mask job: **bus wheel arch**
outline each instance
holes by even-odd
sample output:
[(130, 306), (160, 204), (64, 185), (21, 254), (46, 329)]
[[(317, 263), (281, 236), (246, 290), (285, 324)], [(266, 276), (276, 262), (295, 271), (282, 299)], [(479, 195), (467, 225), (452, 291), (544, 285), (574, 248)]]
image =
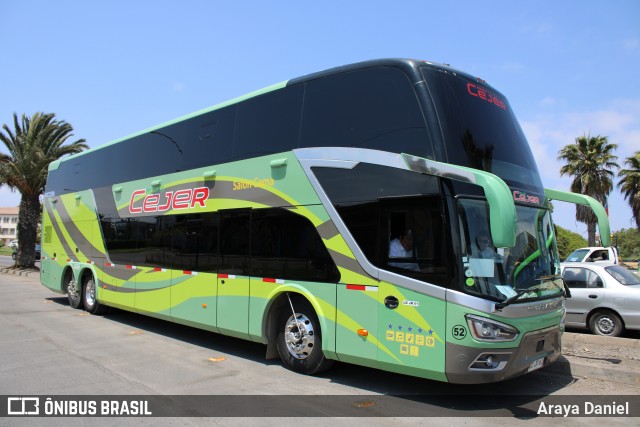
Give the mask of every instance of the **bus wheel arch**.
[(71, 267), (67, 266), (63, 272), (62, 277), (62, 288), (67, 296), (70, 307), (77, 309), (82, 305), (82, 289), (80, 283), (77, 279), (75, 273)]
[[(332, 366), (333, 361), (326, 358), (322, 349), (322, 333), (319, 319), (311, 302), (301, 294), (285, 292), (273, 304), (268, 319), (267, 324), (270, 329), (269, 342), (274, 343), (278, 354), (284, 365), (290, 370), (307, 375), (313, 375), (323, 372)], [(295, 317), (291, 308), (292, 304), (295, 311)]]

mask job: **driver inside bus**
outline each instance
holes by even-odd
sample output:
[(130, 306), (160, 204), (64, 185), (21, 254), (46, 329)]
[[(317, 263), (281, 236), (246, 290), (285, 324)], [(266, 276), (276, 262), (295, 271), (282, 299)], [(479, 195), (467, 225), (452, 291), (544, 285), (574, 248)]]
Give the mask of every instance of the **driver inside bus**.
[(486, 259), (493, 259), (500, 260), (501, 256), (497, 253), (494, 247), (489, 232), (483, 231), (478, 234), (476, 238), (476, 242), (477, 246), (472, 248), (474, 257)]
[[(398, 238), (391, 240), (389, 248), (389, 258), (413, 258), (413, 238), (411, 230), (407, 230), (401, 234)], [(403, 262), (389, 262), (390, 266), (417, 271), (421, 271), (417, 263)]]

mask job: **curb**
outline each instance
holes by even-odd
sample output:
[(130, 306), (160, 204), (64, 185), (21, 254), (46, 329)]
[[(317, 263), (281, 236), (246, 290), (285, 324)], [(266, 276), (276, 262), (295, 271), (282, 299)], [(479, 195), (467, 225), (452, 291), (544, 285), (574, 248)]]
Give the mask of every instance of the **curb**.
[(545, 369), (547, 373), (584, 378), (589, 378), (618, 383), (636, 386), (640, 386), (640, 363), (637, 362), (635, 367), (626, 365), (630, 365), (629, 361), (624, 361), (619, 365), (611, 365), (605, 366), (601, 363), (588, 361), (578, 358), (572, 356), (562, 355), (557, 361)]
[[(617, 358), (600, 358), (595, 354), (585, 353), (585, 355), (563, 354), (556, 362), (547, 368), (548, 372), (576, 377), (589, 378), (614, 382), (636, 386), (640, 386), (640, 360)], [(565, 349), (576, 345), (593, 347), (624, 348), (640, 351), (640, 340), (631, 338), (609, 337), (594, 335), (587, 333), (574, 333), (564, 332), (562, 345)]]
[(627, 348), (635, 348), (640, 350), (640, 340), (627, 338), (598, 336), (586, 333), (577, 333), (565, 332), (563, 335), (563, 345), (576, 343), (583, 344), (624, 347)]
[(10, 268), (2, 267), (4, 268), (0, 268), (0, 273), (3, 274), (13, 275), (25, 277), (39, 277), (40, 272), (39, 271), (29, 270), (18, 270)]

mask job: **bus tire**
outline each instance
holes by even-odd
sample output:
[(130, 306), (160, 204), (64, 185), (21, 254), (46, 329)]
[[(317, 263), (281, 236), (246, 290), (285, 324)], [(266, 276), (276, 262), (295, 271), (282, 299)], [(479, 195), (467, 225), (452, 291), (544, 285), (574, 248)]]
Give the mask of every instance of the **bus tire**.
[(96, 282), (92, 276), (86, 282), (83, 288), (83, 304), (86, 311), (92, 314), (103, 314), (105, 307), (98, 302), (97, 297), (97, 286)]
[(285, 305), (278, 315), (277, 330), (277, 347), (279, 355), (283, 363), (287, 368), (299, 373), (307, 375), (314, 375), (326, 370), (332, 366), (333, 361), (327, 359), (322, 351), (322, 339), (318, 317), (309, 302), (303, 299), (291, 299), (296, 313), (295, 320), (289, 305)]
[(79, 287), (73, 271), (69, 269), (64, 278), (64, 287), (70, 307), (76, 309), (80, 307), (82, 303), (82, 291)]
[(592, 333), (596, 335), (616, 337), (620, 336), (624, 329), (623, 322), (617, 314), (611, 311), (605, 310), (601, 310), (594, 313), (589, 320), (589, 327)]

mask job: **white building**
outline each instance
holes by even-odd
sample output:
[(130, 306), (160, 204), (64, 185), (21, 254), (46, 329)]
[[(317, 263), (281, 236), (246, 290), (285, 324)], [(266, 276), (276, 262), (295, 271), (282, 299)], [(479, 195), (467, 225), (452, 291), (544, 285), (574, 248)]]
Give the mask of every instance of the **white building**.
[(6, 245), (17, 238), (17, 231), (19, 207), (0, 207), (0, 240)]

